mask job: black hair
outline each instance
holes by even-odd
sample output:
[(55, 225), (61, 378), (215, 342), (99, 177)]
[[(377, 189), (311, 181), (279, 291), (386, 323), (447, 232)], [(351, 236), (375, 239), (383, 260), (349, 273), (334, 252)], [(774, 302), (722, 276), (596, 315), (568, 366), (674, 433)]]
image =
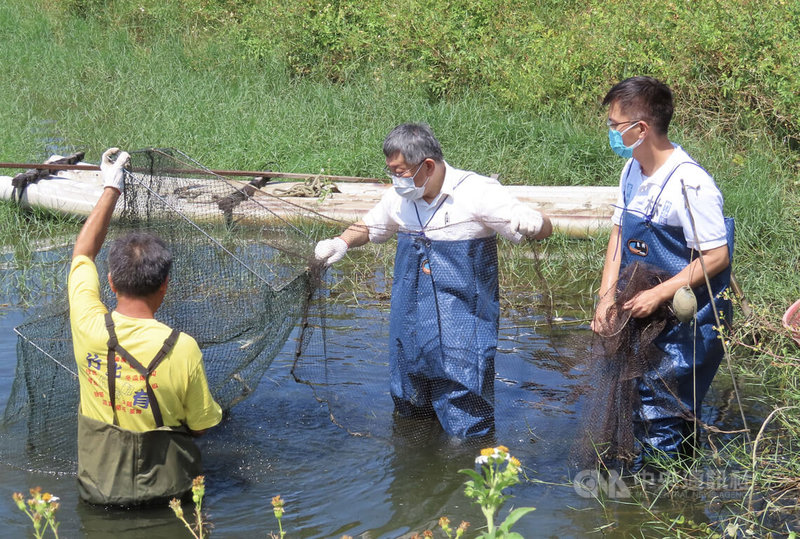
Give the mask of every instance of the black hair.
[(111, 245), (108, 256), (108, 264), (112, 282), (118, 294), (136, 297), (143, 297), (151, 295), (161, 287), (168, 277), (173, 261), (172, 255), (163, 240), (156, 236), (145, 232), (132, 232), (114, 241)]
[(666, 135), (674, 112), (672, 92), (668, 86), (654, 78), (646, 76), (637, 76), (623, 80), (612, 87), (603, 99), (603, 106), (609, 106), (615, 103), (634, 119), (647, 121), (658, 134)]

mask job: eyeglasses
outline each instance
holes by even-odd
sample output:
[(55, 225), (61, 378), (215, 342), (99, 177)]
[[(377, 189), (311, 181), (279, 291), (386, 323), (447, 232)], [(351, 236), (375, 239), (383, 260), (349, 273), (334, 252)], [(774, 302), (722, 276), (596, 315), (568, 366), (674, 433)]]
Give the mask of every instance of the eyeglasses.
[(609, 119), (606, 123), (608, 128), (610, 129), (614, 129), (616, 130), (618, 126), (626, 124), (634, 124), (639, 122), (642, 120), (633, 120), (618, 122), (613, 122)]
[(424, 159), (417, 167), (413, 174), (409, 176), (406, 175), (411, 171), (411, 167), (404, 171), (400, 173), (393, 173), (391, 169), (390, 169), (388, 165), (384, 167), (384, 171), (390, 179), (395, 177), (404, 178), (414, 178), (421, 168), (425, 161)]

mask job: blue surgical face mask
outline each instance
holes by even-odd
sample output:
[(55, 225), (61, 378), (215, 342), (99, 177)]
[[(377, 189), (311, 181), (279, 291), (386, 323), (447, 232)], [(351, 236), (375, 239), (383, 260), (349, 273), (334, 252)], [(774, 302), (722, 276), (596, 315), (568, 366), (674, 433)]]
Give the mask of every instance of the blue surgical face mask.
[(623, 141), (623, 134), (641, 122), (637, 121), (621, 132), (614, 129), (609, 129), (609, 143), (612, 150), (621, 157), (628, 159), (633, 156), (633, 150), (643, 142), (643, 138), (639, 138), (632, 146), (626, 146)]
[(394, 188), (401, 197), (411, 200), (418, 200), (424, 196), (425, 188), (431, 176), (427, 177), (422, 186), (417, 187), (414, 182), (414, 179), (425, 162), (421, 163), (412, 176), (408, 177), (393, 175), (391, 176)]

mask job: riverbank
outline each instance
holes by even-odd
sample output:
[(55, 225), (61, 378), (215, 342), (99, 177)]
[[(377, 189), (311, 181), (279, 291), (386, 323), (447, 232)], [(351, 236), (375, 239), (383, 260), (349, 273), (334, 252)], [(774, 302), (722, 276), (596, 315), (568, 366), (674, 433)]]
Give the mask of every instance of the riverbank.
[[(306, 182), (272, 182), (250, 192), (249, 199), (235, 206), (233, 217), (237, 220), (247, 220), (250, 215), (263, 214), (259, 210), (266, 206), (274, 217), (322, 218), (331, 222), (349, 223), (361, 219), (379, 200), (390, 184), (364, 181), (328, 181), (323, 184), (310, 174)], [(556, 231), (570, 237), (585, 237), (610, 227), (610, 219), (617, 194), (616, 187), (548, 186), (506, 186), (510, 193), (523, 203), (550, 216)], [(27, 186), (21, 191), (14, 188), (11, 176), (0, 176), (0, 200), (15, 201), (23, 208), (49, 210), (71, 216), (84, 217), (88, 215), (102, 192), (102, 181), (98, 172), (91, 171), (67, 170), (53, 173)], [(222, 219), (223, 212), (209, 195), (203, 194), (206, 189), (211, 193), (210, 183), (224, 181), (244, 194), (248, 182), (220, 177), (207, 177), (195, 179), (195, 186), (184, 194), (176, 194), (174, 202), (177, 210), (191, 218), (213, 215), (216, 211)]]

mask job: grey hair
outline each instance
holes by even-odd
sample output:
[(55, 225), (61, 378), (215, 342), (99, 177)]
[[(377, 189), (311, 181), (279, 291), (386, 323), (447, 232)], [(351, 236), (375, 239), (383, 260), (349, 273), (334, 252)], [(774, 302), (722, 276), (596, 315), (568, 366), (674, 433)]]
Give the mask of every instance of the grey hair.
[(146, 297), (157, 291), (166, 280), (169, 274), (174, 259), (163, 240), (156, 236), (145, 232), (133, 232), (114, 241), (110, 247), (108, 257), (108, 264), (112, 282), (118, 294), (135, 297)]
[(444, 160), (440, 144), (429, 125), (407, 123), (396, 126), (386, 137), (383, 144), (383, 152), (387, 158), (400, 153), (408, 165), (417, 165), (429, 157), (437, 162), (443, 162)]

